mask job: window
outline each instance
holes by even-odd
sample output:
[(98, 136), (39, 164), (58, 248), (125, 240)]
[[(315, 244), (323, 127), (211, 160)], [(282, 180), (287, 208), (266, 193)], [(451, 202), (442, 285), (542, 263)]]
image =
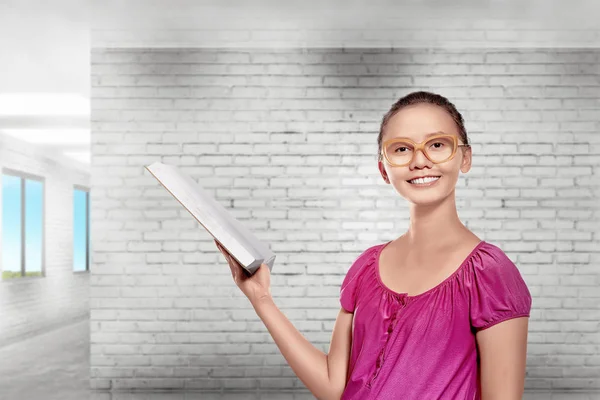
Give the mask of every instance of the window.
[(73, 219), (74, 223), (73, 228), (73, 270), (76, 272), (82, 272), (89, 271), (89, 190), (85, 188), (76, 186), (74, 190), (73, 215)]
[(3, 169), (2, 174), (2, 279), (4, 280), (28, 276), (44, 276), (44, 200), (44, 178), (35, 176), (20, 172), (7, 169)]

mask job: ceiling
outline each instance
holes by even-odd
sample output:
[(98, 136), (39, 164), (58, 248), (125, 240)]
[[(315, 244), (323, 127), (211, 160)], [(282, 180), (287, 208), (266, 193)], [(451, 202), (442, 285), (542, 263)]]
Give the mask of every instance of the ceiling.
[[(597, 22), (600, 6), (595, 0), (575, 0), (568, 2), (556, 0), (532, 0), (524, 2), (514, 0), (481, 2), (476, 0), (436, 1), (350, 0), (286, 2), (271, 0), (52, 0), (0, 0), (0, 131), (21, 132), (21, 139), (42, 140), (45, 132), (47, 145), (58, 151), (80, 153), (89, 151), (90, 47), (214, 47), (243, 46), (250, 47), (275, 45), (308, 47), (331, 46), (382, 46), (433, 47), (456, 46), (462, 43), (445, 41), (444, 34), (427, 41), (439, 29), (462, 29), (495, 30), (482, 43), (470, 42), (462, 45), (506, 47), (600, 47), (600, 28)], [(528, 42), (509, 40), (497, 35), (498, 30), (537, 30)], [(367, 30), (378, 31), (374, 39), (366, 40), (362, 33)], [(404, 37), (412, 29), (426, 34)], [(310, 33), (322, 29), (329, 31), (328, 35)]]
[(49, 1), (11, 0), (0, 2), (0, 103), (0, 132), (45, 149), (44, 154), (63, 163), (70, 162), (79, 169), (89, 169), (90, 149), (89, 121), (90, 67), (90, 52), (89, 8), (86, 2), (69, 0)]

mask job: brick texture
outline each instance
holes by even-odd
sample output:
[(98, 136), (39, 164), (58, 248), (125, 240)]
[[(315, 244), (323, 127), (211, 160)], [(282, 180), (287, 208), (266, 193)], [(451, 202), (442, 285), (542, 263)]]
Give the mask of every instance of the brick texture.
[(600, 389), (599, 263), (600, 125), (600, 51), (592, 49), (490, 49), (486, 50), (360, 49), (94, 49), (92, 53), (92, 147), (94, 267), (91, 278), (91, 386), (100, 389), (152, 388), (277, 390), (303, 388), (249, 304), (233, 282), (228, 267), (209, 236), (142, 166), (158, 161), (175, 164), (195, 178), (278, 254), (271, 282), (276, 303), (311, 342), (326, 352), (338, 306), (339, 285), (352, 261), (364, 248), (399, 236), (408, 226), (408, 209), (403, 199), (381, 180), (376, 163), (379, 120), (397, 98), (414, 90), (430, 90), (448, 97), (463, 114), (473, 148), (473, 169), (458, 180), (457, 205), (462, 221), (480, 237), (501, 247), (518, 266), (534, 296), (528, 347), (527, 389)]

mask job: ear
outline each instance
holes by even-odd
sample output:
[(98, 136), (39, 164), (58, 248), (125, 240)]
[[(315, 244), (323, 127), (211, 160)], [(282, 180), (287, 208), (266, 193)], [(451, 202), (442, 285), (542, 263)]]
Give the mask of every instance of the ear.
[(378, 160), (378, 168), (385, 182), (389, 184), (390, 182), (388, 177), (387, 176), (387, 172), (386, 172), (383, 164), (382, 161)]
[(461, 167), (460, 168), (461, 172), (466, 173), (471, 169), (472, 161), (472, 148), (470, 147), (461, 147), (462, 151)]

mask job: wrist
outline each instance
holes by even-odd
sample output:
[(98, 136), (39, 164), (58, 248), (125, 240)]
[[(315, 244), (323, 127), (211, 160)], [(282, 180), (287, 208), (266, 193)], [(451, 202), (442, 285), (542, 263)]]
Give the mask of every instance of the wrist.
[(251, 303), (255, 309), (259, 308), (267, 304), (273, 304), (274, 302), (272, 296), (269, 294), (258, 297), (259, 298), (254, 299), (251, 299)]

